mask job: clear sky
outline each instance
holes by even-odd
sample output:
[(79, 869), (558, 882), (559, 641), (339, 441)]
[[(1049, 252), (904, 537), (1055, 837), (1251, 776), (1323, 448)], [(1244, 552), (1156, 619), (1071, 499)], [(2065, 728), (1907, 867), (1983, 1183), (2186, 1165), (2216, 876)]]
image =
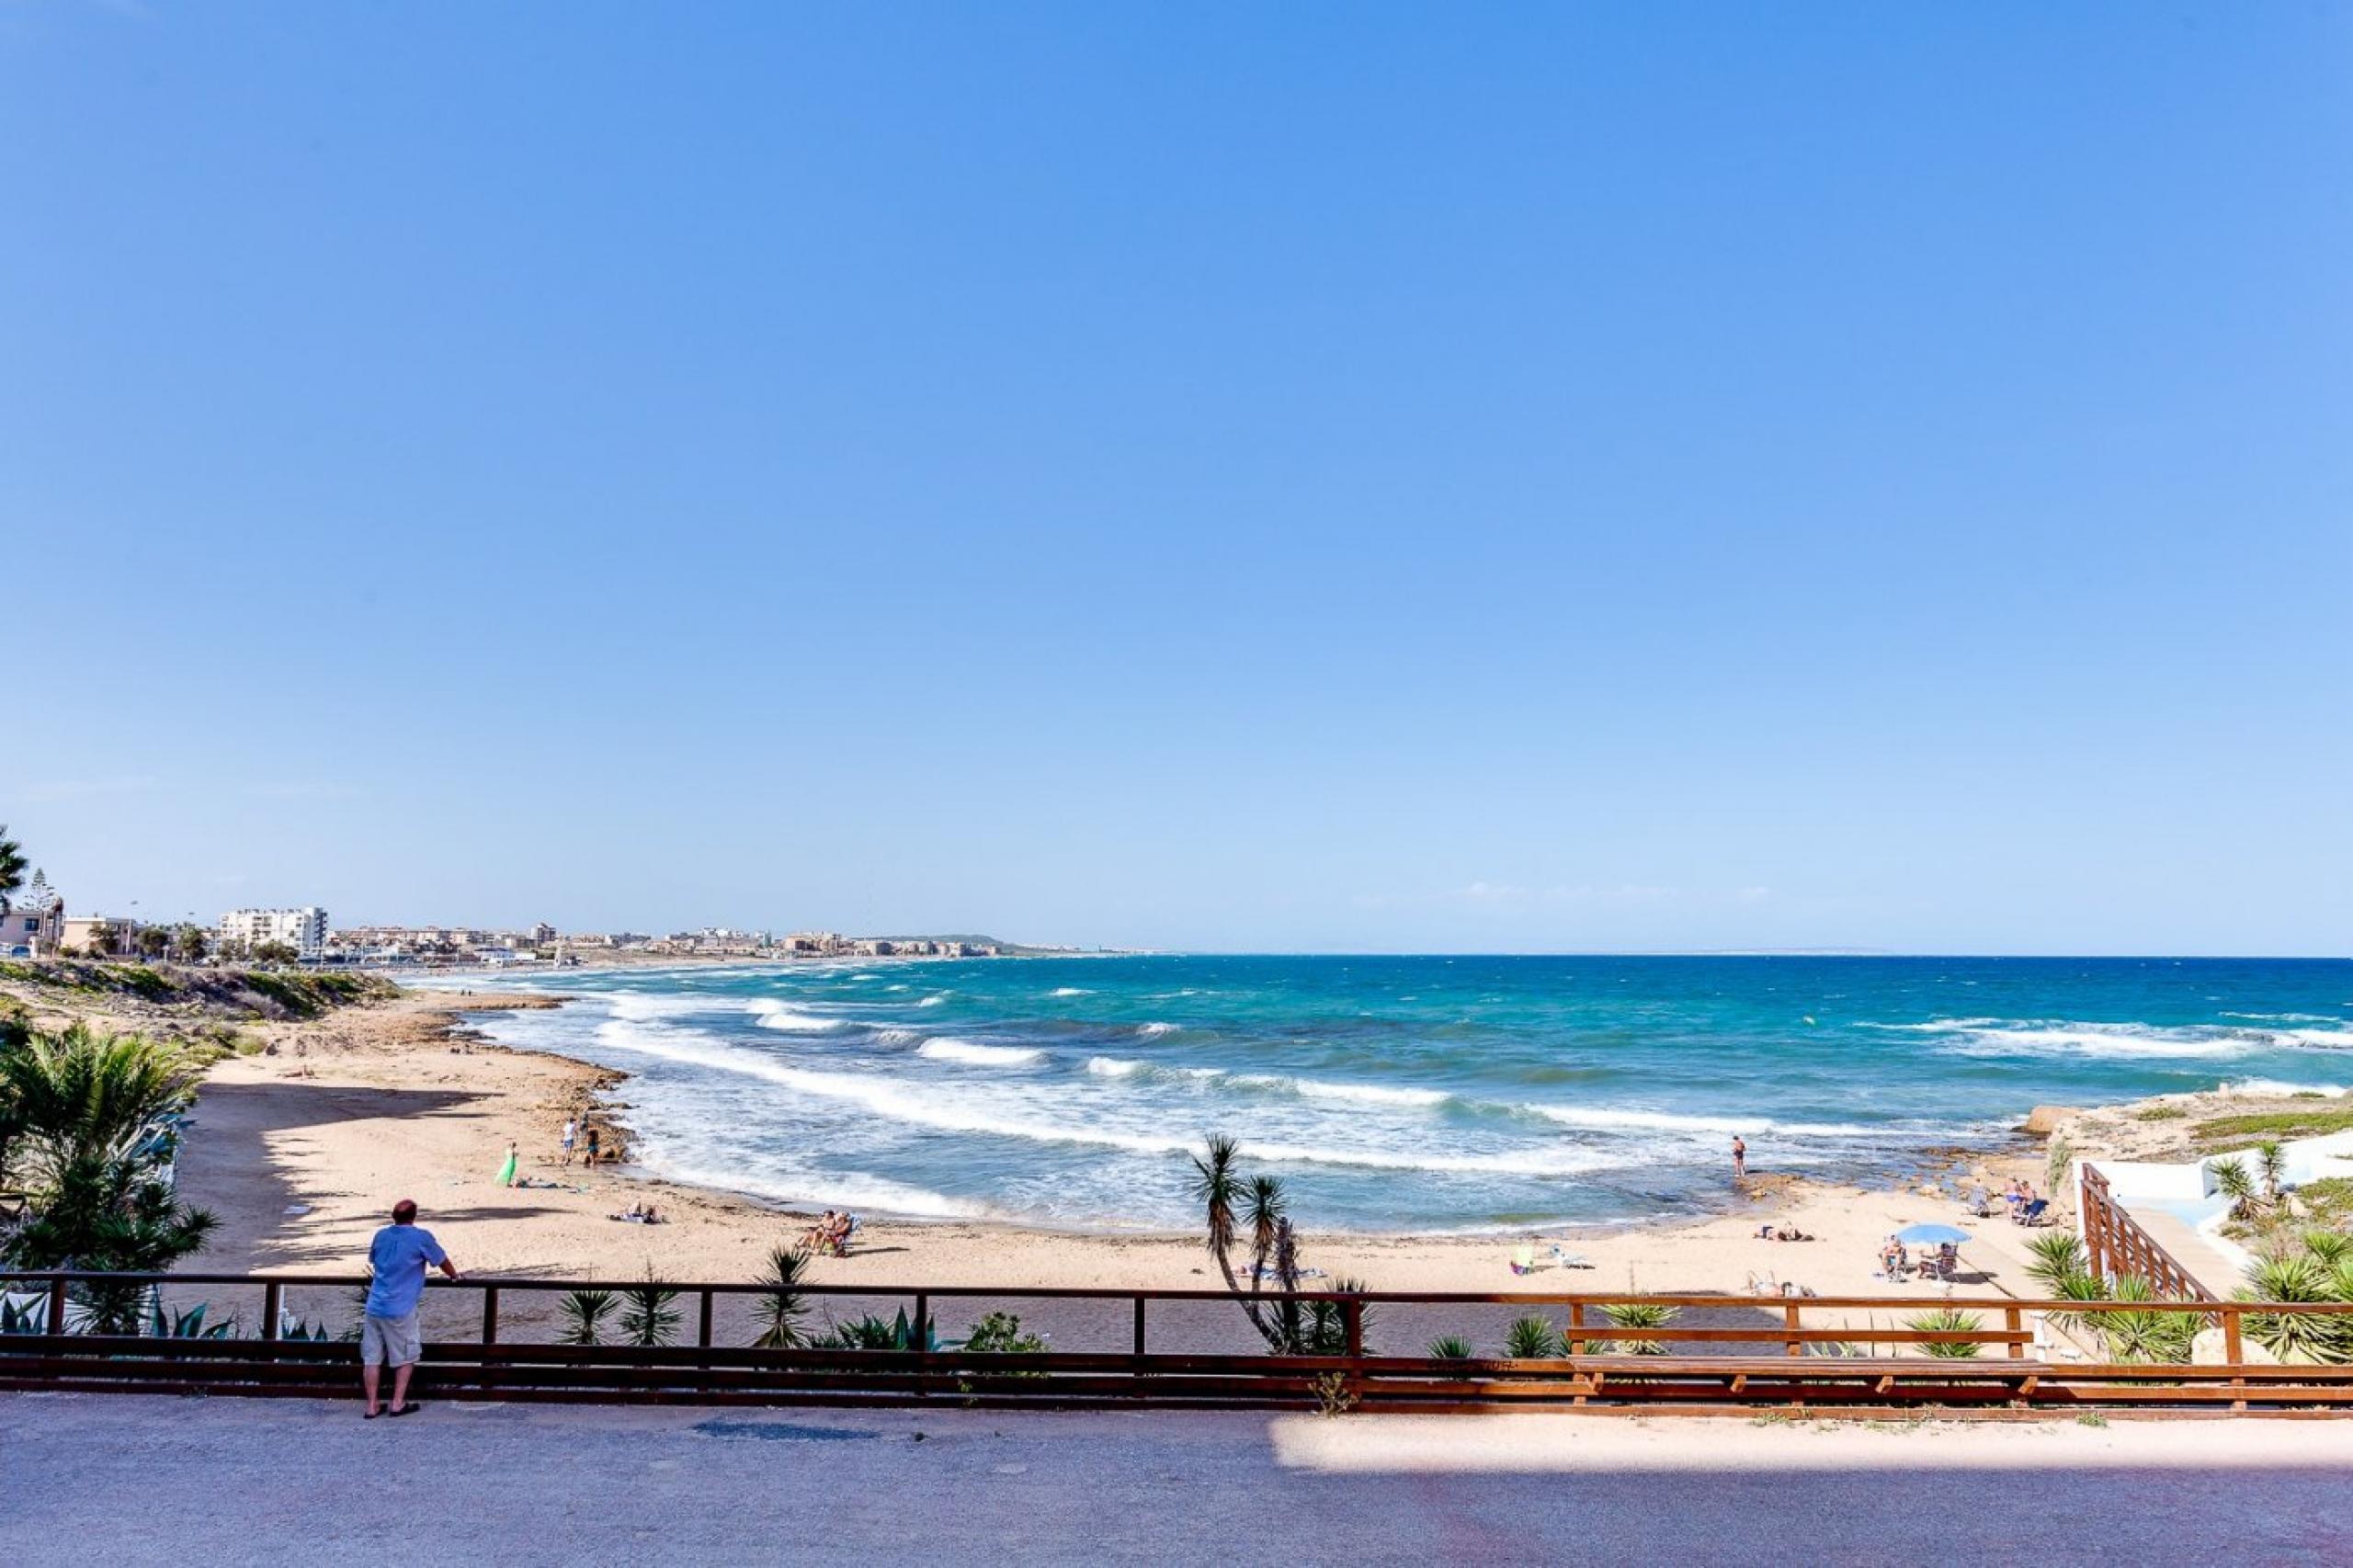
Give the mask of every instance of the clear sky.
[(669, 927), (711, 922), (1216, 949), (1534, 950), (1849, 945), (1916, 951), (2345, 953), (2353, 940), (2353, 7), (2321, 4), (1574, 6), (8, 4), (0, 40), (0, 814), (80, 911), (206, 917), (239, 903), (325, 903), (337, 918)]

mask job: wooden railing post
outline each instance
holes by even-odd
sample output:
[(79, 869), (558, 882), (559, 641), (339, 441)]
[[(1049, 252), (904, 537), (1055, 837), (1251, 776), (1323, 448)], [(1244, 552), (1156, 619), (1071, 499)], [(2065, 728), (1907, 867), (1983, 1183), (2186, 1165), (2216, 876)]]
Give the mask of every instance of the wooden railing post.
[(1799, 1336), (1802, 1327), (1801, 1306), (1793, 1300), (1785, 1303), (1785, 1325), (1789, 1335), (1785, 1341), (1786, 1356), (1800, 1358), (1804, 1353), (1804, 1343)]
[(698, 1346), (709, 1349), (713, 1344), (714, 1312), (714, 1292), (707, 1289), (699, 1292), (699, 1302), (698, 1330)]
[(2007, 1348), (2009, 1358), (2013, 1359), (2024, 1358), (2025, 1346), (2022, 1341), (2016, 1336), (2023, 1333), (2023, 1317), (2022, 1309), (2013, 1306), (2006, 1309), (2006, 1328), (2012, 1336)]
[(275, 1341), (280, 1337), (280, 1326), (283, 1301), (283, 1285), (272, 1280), (265, 1285), (263, 1307), (263, 1321), (260, 1337), (265, 1340)]
[(1146, 1353), (1146, 1298), (1139, 1292), (1134, 1297), (1132, 1302), (1132, 1354), (1140, 1358)]
[(499, 1287), (485, 1285), (483, 1289), (483, 1309), (481, 1342), (484, 1346), (498, 1344), (499, 1316)]
[(52, 1280), (49, 1293), (45, 1326), (47, 1334), (53, 1336), (63, 1335), (66, 1332), (66, 1320), (67, 1281), (62, 1277)]
[(1586, 1324), (1584, 1302), (1579, 1301), (1570, 1303), (1569, 1321), (1569, 1355), (1579, 1357), (1587, 1354), (1587, 1343), (1583, 1332)]
[(2233, 1369), (2231, 1385), (2236, 1394), (2232, 1406), (2234, 1412), (2244, 1413), (2246, 1408), (2245, 1394), (2246, 1381), (2241, 1369), (2245, 1361), (2242, 1334), (2241, 1313), (2236, 1305), (2225, 1305), (2222, 1309), (2222, 1327), (2225, 1359)]
[(1346, 1354), (1352, 1358), (1360, 1358), (1365, 1355), (1363, 1338), (1363, 1304), (1360, 1300), (1351, 1297), (1342, 1302), (1346, 1336)]

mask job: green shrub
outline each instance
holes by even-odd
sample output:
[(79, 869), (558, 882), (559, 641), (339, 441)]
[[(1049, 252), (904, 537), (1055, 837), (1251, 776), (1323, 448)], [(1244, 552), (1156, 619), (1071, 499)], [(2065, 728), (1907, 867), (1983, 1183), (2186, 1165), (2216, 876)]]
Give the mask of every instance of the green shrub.
[(1474, 1358), (1474, 1349), (1468, 1340), (1457, 1335), (1446, 1335), (1432, 1339), (1427, 1347), (1426, 1353), (1431, 1359), (1447, 1360), (1469, 1360)]
[[(1908, 1320), (1907, 1326), (1915, 1331), (1961, 1335), (1983, 1331), (1983, 1318), (1978, 1314), (1949, 1307), (1921, 1313)], [(1973, 1358), (1978, 1356), (1982, 1342), (1972, 1339), (1955, 1338), (1922, 1343), (1919, 1347), (1926, 1356), (1942, 1358)]]
[[(1622, 1331), (1655, 1331), (1669, 1327), (1680, 1315), (1680, 1307), (1647, 1301), (1604, 1303), (1600, 1311), (1612, 1326)], [(1666, 1342), (1631, 1335), (1610, 1339), (1604, 1353), (1640, 1356), (1662, 1356), (1667, 1353)]]
[(1514, 1359), (1540, 1359), (1552, 1358), (1563, 1354), (1563, 1346), (1552, 1323), (1542, 1315), (1530, 1313), (1515, 1320), (1506, 1331), (1505, 1351), (1506, 1358)]

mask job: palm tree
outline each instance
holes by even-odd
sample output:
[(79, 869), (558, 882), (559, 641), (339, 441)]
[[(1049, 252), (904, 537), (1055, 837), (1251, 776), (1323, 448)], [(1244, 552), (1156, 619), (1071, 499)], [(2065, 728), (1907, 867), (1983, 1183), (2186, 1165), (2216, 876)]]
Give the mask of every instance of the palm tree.
[[(33, 1215), (7, 1240), (6, 1261), (26, 1269), (73, 1269), (90, 1272), (161, 1273), (204, 1246), (219, 1222), (210, 1211), (179, 1204), (171, 1187), (144, 1161), (130, 1156), (91, 1153), (55, 1174), (55, 1184)], [(88, 1312), (95, 1333), (137, 1333), (147, 1288), (137, 1284), (96, 1283), (78, 1286), (74, 1293)]]
[(1232, 1138), (1213, 1134), (1206, 1140), (1205, 1154), (1192, 1159), (1197, 1172), (1192, 1194), (1204, 1207), (1207, 1245), (1219, 1266), (1230, 1290), (1238, 1289), (1228, 1256), (1236, 1236), (1235, 1210), (1242, 1197), (1242, 1184), (1234, 1166), (1238, 1147)]
[(2232, 1159), (2218, 1163), (2212, 1168), (2217, 1191), (2229, 1201), (2229, 1218), (2245, 1222), (2253, 1218), (2257, 1200), (2254, 1178), (2241, 1161)]
[(208, 944), (207, 935), (202, 928), (191, 923), (180, 925), (174, 933), (173, 954), (180, 961), (186, 963), (199, 962), (205, 957)]
[(177, 1049), (136, 1037), (99, 1035), (79, 1022), (55, 1033), (33, 1032), (21, 1049), (0, 1053), (0, 1100), (10, 1104), (22, 1138), (33, 1158), (35, 1181), (60, 1186), (64, 1172), (98, 1161), (132, 1158), (194, 1097), (198, 1071)]
[(84, 938), (84, 956), (90, 959), (102, 959), (109, 955), (113, 947), (116, 930), (112, 922), (101, 919), (92, 921)]
[(1274, 1177), (1262, 1175), (1250, 1179), (1245, 1194), (1245, 1215), (1252, 1234), (1252, 1285), (1256, 1290), (1275, 1250), (1280, 1228), (1285, 1218), (1286, 1199), (1280, 1181)]
[(2063, 1282), (2089, 1274), (2088, 1259), (2080, 1239), (2071, 1232), (2053, 1230), (2033, 1234), (2027, 1244), (2033, 1260), (2026, 1268), (2029, 1278), (2056, 1294)]
[(790, 1349), (807, 1343), (801, 1325), (808, 1312), (807, 1298), (801, 1289), (813, 1258), (806, 1247), (774, 1247), (759, 1281), (764, 1288), (758, 1306), (761, 1331), (752, 1343), (758, 1348)]
[(6, 824), (0, 823), (0, 914), (5, 914), (12, 907), (10, 900), (22, 888), (28, 862), (18, 843), (8, 836)]

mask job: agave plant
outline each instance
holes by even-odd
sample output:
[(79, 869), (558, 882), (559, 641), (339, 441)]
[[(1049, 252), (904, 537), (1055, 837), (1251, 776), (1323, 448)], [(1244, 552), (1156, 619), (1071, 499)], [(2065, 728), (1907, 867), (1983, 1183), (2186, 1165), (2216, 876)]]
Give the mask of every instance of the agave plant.
[(560, 1344), (591, 1346), (601, 1345), (606, 1323), (619, 1305), (619, 1300), (613, 1291), (601, 1289), (585, 1289), (567, 1292), (559, 1306), (565, 1325), (557, 1337)]
[(1516, 1319), (1508, 1327), (1505, 1340), (1505, 1355), (1511, 1359), (1546, 1359), (1563, 1354), (1563, 1345), (1552, 1324), (1542, 1315), (1532, 1313)]
[(801, 1326), (808, 1312), (807, 1298), (801, 1288), (810, 1268), (813, 1255), (804, 1247), (774, 1247), (758, 1282), (764, 1288), (756, 1301), (760, 1332), (752, 1343), (758, 1348), (790, 1349), (806, 1343)]
[[(1907, 1327), (1919, 1332), (1960, 1335), (1980, 1332), (1984, 1326), (1980, 1314), (1948, 1307), (1918, 1314), (1907, 1321)], [(1974, 1358), (1979, 1355), (1980, 1342), (1974, 1339), (1953, 1338), (1922, 1343), (1920, 1348), (1926, 1356), (1943, 1358)]]
[(649, 1261), (641, 1282), (626, 1287), (621, 1293), (623, 1302), (620, 1326), (629, 1344), (653, 1348), (671, 1343), (682, 1320), (682, 1312), (676, 1306), (678, 1291), (656, 1274)]
[[(1655, 1331), (1668, 1328), (1679, 1316), (1681, 1308), (1647, 1300), (1603, 1303), (1601, 1312), (1613, 1327), (1628, 1331)], [(1662, 1356), (1667, 1353), (1665, 1341), (1631, 1335), (1609, 1341), (1609, 1349), (1616, 1354), (1641, 1356)]]
[(1429, 1358), (1438, 1360), (1461, 1361), (1472, 1359), (1475, 1353), (1472, 1345), (1461, 1335), (1441, 1335), (1430, 1341), (1426, 1349), (1426, 1354)]
[[(2320, 1314), (2285, 1313), (2248, 1313), (2243, 1320), (2243, 1334), (2269, 1351), (2281, 1362), (2339, 1363), (2353, 1359), (2353, 1339), (2342, 1319)], [(2245, 1287), (2238, 1292), (2239, 1299), (2285, 1303), (2325, 1302), (2336, 1299), (2336, 1278), (2306, 1256), (2290, 1256), (2258, 1258), (2247, 1271)]]
[(207, 1324), (209, 1303), (200, 1302), (190, 1308), (172, 1311), (168, 1315), (159, 1295), (151, 1299), (147, 1333), (153, 1337), (218, 1341), (235, 1337), (236, 1322), (233, 1315), (222, 1321)]

